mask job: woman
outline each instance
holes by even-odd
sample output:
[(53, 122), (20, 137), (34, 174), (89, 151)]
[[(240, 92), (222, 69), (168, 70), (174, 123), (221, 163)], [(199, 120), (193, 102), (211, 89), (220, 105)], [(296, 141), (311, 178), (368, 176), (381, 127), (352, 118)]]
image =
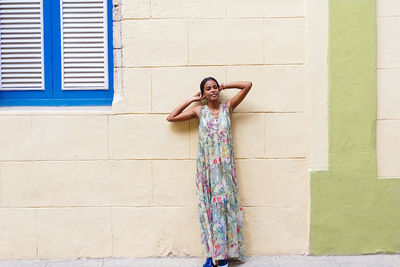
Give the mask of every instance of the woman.
[[(242, 211), (237, 182), (233, 140), (231, 130), (231, 116), (233, 111), (242, 101), (252, 87), (252, 83), (245, 81), (235, 82), (219, 85), (216, 79), (210, 77), (203, 79), (200, 85), (200, 91), (192, 96), (170, 113), (166, 119), (171, 122), (183, 121), (199, 117), (199, 128), (198, 151), (196, 165), (196, 192), (201, 229), (202, 250), (207, 259), (203, 267), (216, 266), (218, 260), (218, 266), (228, 266), (227, 258), (245, 260), (245, 254), (242, 229), (243, 225)], [(224, 104), (219, 103), (219, 92), (229, 88), (237, 88), (241, 90)], [(187, 106), (205, 98), (208, 104), (194, 107), (182, 113)]]

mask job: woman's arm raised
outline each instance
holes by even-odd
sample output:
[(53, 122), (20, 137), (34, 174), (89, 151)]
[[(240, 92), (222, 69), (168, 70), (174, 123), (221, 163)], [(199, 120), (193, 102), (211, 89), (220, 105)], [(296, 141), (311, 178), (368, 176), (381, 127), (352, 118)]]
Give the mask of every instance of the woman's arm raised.
[(195, 111), (196, 108), (198, 108), (198, 107), (194, 107), (184, 112), (182, 112), (183, 110), (193, 102), (196, 102), (202, 100), (205, 96), (201, 96), (201, 92), (198, 92), (193, 95), (189, 98), (183, 103), (176, 108), (168, 115), (167, 120), (171, 122), (175, 122), (189, 120), (193, 118), (197, 117), (197, 113)]
[(232, 113), (235, 108), (240, 104), (247, 94), (251, 88), (252, 86), (252, 82), (248, 81), (236, 81), (238, 82), (233, 82), (225, 84), (222, 84), (222, 89), (235, 88), (241, 89), (238, 93), (226, 102), (226, 104), (229, 109), (230, 113)]

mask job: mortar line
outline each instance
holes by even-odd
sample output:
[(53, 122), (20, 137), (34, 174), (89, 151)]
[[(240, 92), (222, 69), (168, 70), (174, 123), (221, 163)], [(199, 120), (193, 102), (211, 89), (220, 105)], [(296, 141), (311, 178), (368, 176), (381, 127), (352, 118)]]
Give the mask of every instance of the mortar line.
[[(122, 20), (127, 21), (133, 21), (138, 20), (142, 21), (149, 20), (185, 20), (189, 18), (192, 19), (199, 20), (224, 20), (227, 18), (221, 17), (213, 17), (208, 18), (194, 17), (190, 18), (191, 17), (161, 17), (153, 18), (152, 9), (151, 10), (151, 17), (149, 18), (125, 18)], [(233, 17), (229, 19), (236, 20), (243, 20), (241, 19), (248, 20), (254, 20), (267, 18), (272, 19), (281, 19), (302, 18), (306, 18), (306, 16), (280, 16), (282, 17), (276, 16), (271, 16), (273, 17), (265, 16), (257, 16), (253, 17)]]
[(189, 66), (190, 64), (190, 23), (188, 19), (187, 21), (187, 60)]
[[(114, 229), (113, 224), (113, 208), (114, 207), (110, 206), (110, 212), (111, 216), (110, 214), (111, 219), (110, 217), (111, 223), (111, 233), (112, 249), (112, 257), (116, 256), (114, 254), (114, 231), (113, 227)], [(103, 263), (104, 265), (104, 262)]]
[(35, 210), (35, 237), (36, 249), (35, 247), (36, 253), (36, 258), (40, 257), (38, 255), (38, 224), (37, 213), (37, 209), (33, 209)]
[(152, 195), (151, 202), (151, 206), (154, 206), (154, 173), (153, 169), (154, 167), (153, 160), (150, 161), (151, 169), (151, 176), (152, 182), (151, 197)]
[(110, 133), (109, 121), (109, 117), (107, 114), (106, 118), (107, 116), (107, 158), (109, 161), (110, 157), (110, 136), (109, 131)]
[(150, 69), (150, 110), (152, 114), (153, 110), (153, 105), (152, 101), (153, 97), (152, 91), (153, 91), (152, 83), (153, 75), (153, 69)]
[[(77, 161), (82, 162), (91, 162), (122, 161), (137, 161), (142, 160), (140, 161), (161, 160), (196, 160), (195, 156), (194, 158), (188, 157), (183, 157), (181, 158), (150, 158), (152, 159), (146, 158), (134, 158), (102, 159), (82, 159), (54, 160), (27, 160), (23, 161), (15, 160), (5, 160), (0, 162), (1, 163), (42, 163), (51, 163), (72, 162), (77, 163)], [(305, 156), (294, 156), (290, 157), (236, 157), (236, 159), (241, 160), (295, 160), (306, 159), (309, 157)]]
[(263, 44), (262, 42), (263, 52), (263, 63), (265, 64), (267, 63), (266, 56), (266, 49), (265, 30), (266, 18), (263, 19), (262, 32), (262, 40)]

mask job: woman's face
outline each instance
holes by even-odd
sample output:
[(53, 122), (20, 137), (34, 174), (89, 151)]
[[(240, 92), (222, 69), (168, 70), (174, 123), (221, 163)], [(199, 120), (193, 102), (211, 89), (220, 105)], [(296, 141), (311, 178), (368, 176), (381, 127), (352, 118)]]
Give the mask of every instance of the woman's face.
[(204, 86), (204, 93), (206, 100), (210, 101), (214, 101), (218, 100), (219, 96), (219, 91), (218, 86), (216, 82), (212, 80), (210, 80), (206, 82)]

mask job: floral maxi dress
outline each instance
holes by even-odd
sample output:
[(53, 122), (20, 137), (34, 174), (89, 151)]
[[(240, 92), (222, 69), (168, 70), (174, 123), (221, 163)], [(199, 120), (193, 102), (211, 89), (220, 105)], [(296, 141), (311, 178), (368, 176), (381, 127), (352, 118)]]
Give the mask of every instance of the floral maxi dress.
[(201, 230), (202, 252), (205, 257), (212, 257), (215, 265), (217, 260), (228, 259), (234, 259), (245, 260), (245, 255), (243, 233), (243, 227), (242, 208), (238, 190), (233, 141), (232, 137), (230, 117), (228, 107), (224, 104), (220, 104), (218, 117), (216, 119), (210, 111), (207, 105), (203, 105), (200, 110), (198, 148), (198, 152), (196, 164), (196, 192)]

